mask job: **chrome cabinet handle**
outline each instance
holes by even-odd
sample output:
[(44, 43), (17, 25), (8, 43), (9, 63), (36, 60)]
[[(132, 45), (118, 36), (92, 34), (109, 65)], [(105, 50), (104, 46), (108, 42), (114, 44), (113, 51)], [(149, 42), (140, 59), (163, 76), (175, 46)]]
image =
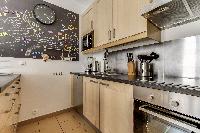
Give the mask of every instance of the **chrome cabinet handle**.
[(83, 98), (84, 96), (84, 101), (83, 101), (85, 104), (86, 100), (86, 92), (87, 88), (86, 90), (86, 85), (85, 83), (83, 88), (84, 90), (83, 89), (84, 93), (83, 91), (84, 95)]
[(93, 25), (93, 19), (91, 22), (91, 27), (92, 31), (94, 26)]
[(110, 41), (112, 37), (111, 34), (111, 30), (108, 31), (108, 37)]
[(110, 85), (105, 83), (100, 82), (101, 85), (109, 87), (108, 86)]
[(19, 104), (18, 109), (17, 113), (16, 111), (15, 114), (19, 114), (21, 108), (21, 104)]
[(113, 38), (117, 37), (116, 36), (116, 29), (114, 27), (113, 32)]
[(5, 93), (4, 96), (10, 96), (12, 94), (8, 93)]
[(92, 80), (90, 80), (90, 82), (98, 84), (97, 83), (99, 82)]
[(20, 94), (19, 90), (18, 92), (15, 92), (15, 94), (19, 95)]
[(108, 30), (108, 40), (110, 40), (110, 30)]

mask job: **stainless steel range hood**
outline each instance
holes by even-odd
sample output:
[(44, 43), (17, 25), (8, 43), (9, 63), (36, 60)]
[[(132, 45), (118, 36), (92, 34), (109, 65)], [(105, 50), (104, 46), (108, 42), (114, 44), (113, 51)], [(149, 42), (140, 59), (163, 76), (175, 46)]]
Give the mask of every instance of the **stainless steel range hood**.
[(166, 29), (180, 25), (194, 21), (200, 19), (200, 0), (151, 0), (151, 3), (147, 5), (142, 9), (141, 14), (141, 15), (147, 19), (152, 23), (162, 30), (165, 29)]

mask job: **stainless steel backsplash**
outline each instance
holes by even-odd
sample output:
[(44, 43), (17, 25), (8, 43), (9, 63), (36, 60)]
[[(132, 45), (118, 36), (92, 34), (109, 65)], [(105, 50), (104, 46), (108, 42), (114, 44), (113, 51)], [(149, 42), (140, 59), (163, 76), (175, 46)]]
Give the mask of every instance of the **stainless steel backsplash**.
[(136, 61), (139, 62), (137, 58), (137, 55), (142, 54), (150, 54), (151, 52), (155, 52), (160, 55), (159, 59), (152, 61), (154, 65), (154, 73), (159, 77), (171, 76), (176, 77), (198, 78), (200, 78), (200, 36), (191, 36), (193, 37), (189, 37), (185, 38), (162, 43), (145, 46), (142, 46), (130, 49), (118, 51), (111, 52), (109, 56), (110, 66), (114, 69), (121, 73), (127, 73), (127, 54), (128, 52), (132, 52)]

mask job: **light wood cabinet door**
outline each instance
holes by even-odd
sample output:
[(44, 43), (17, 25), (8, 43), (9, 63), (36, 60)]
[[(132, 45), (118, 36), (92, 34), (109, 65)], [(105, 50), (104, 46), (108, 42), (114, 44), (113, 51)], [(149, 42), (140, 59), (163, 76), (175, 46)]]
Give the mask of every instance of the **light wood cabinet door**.
[(90, 78), (84, 77), (83, 82), (83, 114), (92, 124), (96, 126), (96, 128), (99, 128), (99, 84), (97, 79)]
[(100, 129), (102, 132), (103, 133), (133, 133), (133, 86), (120, 83), (113, 82), (107, 81), (102, 81), (104, 82), (100, 83)]
[(95, 5), (96, 9), (95, 20), (95, 30), (94, 35), (95, 33), (95, 40), (94, 38), (95, 44), (94, 42), (95, 46), (95, 47), (100, 46), (107, 43), (111, 41), (112, 37), (112, 32), (111, 34), (112, 26), (112, 0), (98, 0)]
[(140, 14), (140, 10), (144, 7), (145, 4), (149, 2), (149, 0), (113, 0), (113, 39), (116, 40), (117, 40), (134, 35), (142, 32), (147, 31), (147, 20), (143, 18)]
[(93, 29), (94, 31), (94, 14), (95, 14), (94, 10), (95, 12), (94, 8), (96, 7), (93, 7), (89, 9), (88, 12), (87, 12), (81, 17), (82, 19), (81, 28), (82, 32), (81, 30), (81, 36), (83, 36), (92, 31)]

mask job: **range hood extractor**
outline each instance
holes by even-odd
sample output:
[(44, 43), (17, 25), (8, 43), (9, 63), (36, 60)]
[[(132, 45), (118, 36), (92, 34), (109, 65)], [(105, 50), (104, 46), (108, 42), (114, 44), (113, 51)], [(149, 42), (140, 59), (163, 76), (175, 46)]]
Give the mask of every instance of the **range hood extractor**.
[(151, 0), (151, 3), (147, 5), (143, 8), (141, 12), (142, 16), (149, 20), (149, 21), (162, 30), (170, 28), (187, 23), (195, 21), (199, 19), (200, 19), (200, 0)]

